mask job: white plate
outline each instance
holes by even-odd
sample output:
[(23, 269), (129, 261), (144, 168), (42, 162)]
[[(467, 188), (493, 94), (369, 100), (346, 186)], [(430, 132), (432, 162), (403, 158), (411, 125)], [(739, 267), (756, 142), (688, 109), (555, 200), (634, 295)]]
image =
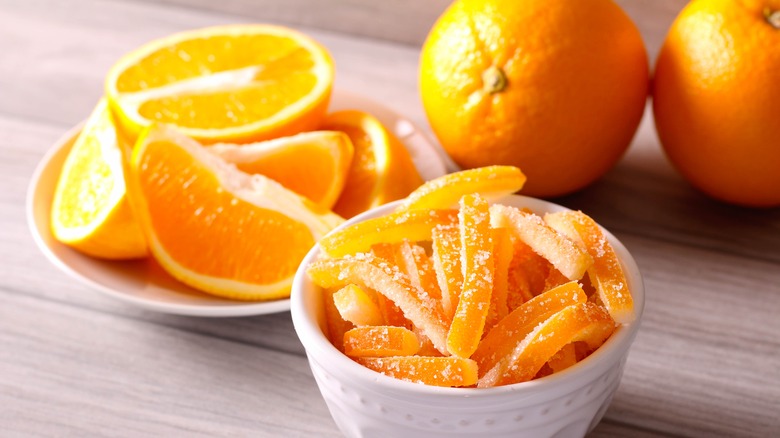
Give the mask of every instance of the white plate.
[[(66, 273), (87, 285), (112, 297), (152, 310), (168, 313), (197, 316), (218, 317), (257, 315), (287, 311), (290, 307), (289, 299), (261, 302), (243, 302), (224, 299), (199, 292), (170, 277), (152, 258), (136, 261), (105, 261), (86, 256), (55, 240), (50, 232), (49, 221), (52, 198), (62, 165), (80, 129), (81, 125), (70, 130), (57, 141), (40, 162), (32, 178), (27, 197), (27, 220), (36, 243), (51, 262)], [(409, 151), (422, 177), (427, 180), (443, 175), (446, 171), (442, 157), (439, 152), (413, 123), (394, 112), (364, 97), (336, 89), (332, 97), (331, 110), (344, 109), (361, 109), (374, 115), (401, 139)]]

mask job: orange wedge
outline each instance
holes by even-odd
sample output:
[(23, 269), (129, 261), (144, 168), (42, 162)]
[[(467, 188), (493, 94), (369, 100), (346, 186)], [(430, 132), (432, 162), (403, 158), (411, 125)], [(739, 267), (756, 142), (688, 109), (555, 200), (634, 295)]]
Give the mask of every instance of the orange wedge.
[(437, 226), (446, 225), (457, 223), (458, 210), (417, 210), (408, 212), (395, 213), (362, 221), (333, 232), (321, 239), (319, 243), (326, 255), (332, 257), (340, 257), (369, 251), (374, 244), (389, 243), (399, 243), (407, 239), (413, 241), (428, 241), (432, 239), (433, 228)]
[(468, 358), (474, 353), (482, 336), (490, 305), (493, 286), (494, 266), (493, 244), (488, 202), (476, 193), (461, 197), (459, 214), (461, 251), (461, 263), (463, 275), (463, 285), (447, 337), (447, 347), (449, 352), (456, 356)]
[(56, 239), (88, 255), (109, 259), (127, 259), (147, 256), (147, 248), (142, 232), (134, 218), (127, 199), (123, 164), (122, 149), (105, 100), (101, 99), (76, 140), (63, 166), (54, 194), (50, 221), (52, 233)]
[(309, 199), (323, 208), (330, 209), (339, 197), (344, 186), (353, 155), (353, 146), (346, 134), (334, 131), (314, 131), (251, 144), (234, 144), (222, 143), (211, 146), (209, 150), (236, 166), (245, 173), (264, 175), (278, 182), (287, 188)]
[(532, 379), (537, 373), (561, 348), (570, 343), (580, 341), (587, 343), (591, 350), (598, 348), (611, 335), (615, 328), (615, 323), (603, 307), (587, 302), (567, 307), (540, 324), (519, 343), (512, 353), (505, 357), (479, 379), (478, 387), (486, 387), (523, 382)]
[(477, 193), (489, 200), (501, 197), (515, 192), (521, 189), (525, 182), (526, 178), (519, 168), (511, 166), (489, 166), (451, 173), (429, 181), (418, 188), (408, 196), (398, 208), (397, 211), (406, 211), (419, 209), (446, 208), (454, 208), (463, 195)]
[(342, 222), (341, 218), (317, 206), (266, 177), (244, 174), (209, 152), (197, 142), (166, 126), (154, 126), (139, 139), (132, 156), (128, 178), (129, 193), (153, 254), (167, 272), (181, 281), (203, 291), (230, 298), (248, 300), (267, 300), (289, 296), (291, 282), (298, 265), (308, 251), (320, 237)]
[(325, 49), (312, 39), (292, 29), (268, 25), (228, 25), (184, 32), (151, 42), (124, 56), (110, 69), (104, 86), (111, 106), (125, 133), (135, 139), (143, 129), (155, 122), (173, 124), (187, 135), (207, 143), (223, 141), (245, 142), (263, 140), (315, 129), (320, 123), (328, 104), (334, 76), (333, 62)]
[(337, 213), (347, 218), (377, 206), (405, 197), (423, 182), (414, 165), (408, 152), (401, 142), (373, 116), (361, 111), (350, 110), (329, 114), (320, 129), (341, 131), (349, 136), (354, 146), (355, 153), (344, 190), (333, 209)]
[(403, 327), (387, 326), (366, 326), (352, 329), (344, 334), (344, 351), (346, 355), (353, 357), (377, 357), (400, 356), (412, 356), (420, 350), (420, 342), (413, 332)]
[(398, 356), (397, 357), (375, 358), (358, 358), (357, 362), (370, 369), (395, 378), (412, 382), (436, 386), (452, 387), (471, 386), (477, 382), (477, 366), (475, 362), (469, 359), (457, 357)]
[(615, 320), (619, 323), (629, 323), (634, 320), (633, 301), (626, 278), (616, 254), (598, 225), (592, 218), (579, 211), (567, 211), (553, 214), (547, 214), (544, 219), (551, 226), (582, 246), (593, 259), (595, 263), (587, 270), (588, 278), (595, 287), (601, 301)]

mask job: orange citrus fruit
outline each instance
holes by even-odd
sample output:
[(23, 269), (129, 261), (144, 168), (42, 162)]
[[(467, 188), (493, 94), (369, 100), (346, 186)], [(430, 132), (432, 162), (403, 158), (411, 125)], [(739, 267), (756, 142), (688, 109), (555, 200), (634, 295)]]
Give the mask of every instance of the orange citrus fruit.
[(347, 110), (329, 114), (321, 126), (322, 129), (341, 131), (348, 135), (354, 147), (354, 156), (344, 189), (333, 209), (337, 213), (346, 218), (350, 217), (374, 207), (405, 197), (423, 182), (407, 150), (402, 143), (373, 116), (365, 112), (354, 110)]
[(610, 0), (574, 1), (564, 0), (458, 0), (447, 9), (432, 28), (422, 50), (420, 65), (420, 84), (423, 104), (429, 121), (442, 146), (461, 167), (468, 168), (499, 164), (521, 167), (529, 179), (521, 193), (537, 196), (558, 196), (581, 189), (607, 172), (617, 161), (629, 145), (643, 114), (648, 88), (648, 65), (646, 52), (639, 32), (626, 14)]
[(762, 207), (780, 206), (780, 137), (776, 134), (780, 109), (780, 1), (697, 0), (690, 3), (679, 15), (671, 27), (657, 59), (653, 89), (653, 106), (656, 129), (667, 156), (680, 172), (696, 187), (714, 198), (740, 205)]
[(236, 144), (220, 143), (209, 147), (210, 151), (217, 154), (227, 161), (236, 165), (241, 171), (251, 174), (262, 174), (280, 183), (287, 188), (307, 198), (322, 207), (328, 209), (332, 207), (342, 192), (353, 157), (354, 149), (348, 136), (342, 132), (330, 131), (315, 131), (249, 144)]
[(320, 237), (343, 221), (340, 217), (318, 206), (264, 176), (245, 174), (210, 152), (195, 141), (167, 126), (153, 125), (139, 140), (134, 149), (128, 172), (128, 188), (131, 200), (154, 256), (167, 272), (184, 283), (206, 292), (234, 299), (259, 300), (288, 297), (293, 275), (304, 256)]
[(51, 230), (56, 239), (80, 251), (92, 256), (109, 259), (127, 259), (147, 256), (147, 249), (144, 237), (133, 216), (126, 194), (123, 164), (122, 149), (105, 100), (101, 99), (74, 143), (65, 161), (55, 190), (51, 212)]
[(111, 68), (106, 79), (106, 94), (121, 126), (130, 138), (136, 138), (140, 131), (154, 122), (173, 124), (187, 135), (205, 142), (230, 141), (241, 142), (262, 140), (313, 129), (318, 125), (327, 108), (334, 75), (333, 62), (325, 49), (311, 38), (288, 28), (266, 25), (228, 25), (184, 32), (151, 42), (124, 56)]

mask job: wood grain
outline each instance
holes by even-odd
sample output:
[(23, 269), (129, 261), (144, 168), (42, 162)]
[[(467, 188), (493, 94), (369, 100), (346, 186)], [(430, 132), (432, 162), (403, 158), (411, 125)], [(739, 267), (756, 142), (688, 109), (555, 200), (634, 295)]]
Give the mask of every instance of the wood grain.
[[(4, 155), (0, 163), (0, 425), (0, 436), (184, 436), (340, 437), (317, 390), (288, 313), (245, 318), (207, 319), (158, 314), (112, 300), (70, 279), (49, 263), (34, 245), (26, 225), (24, 203), (29, 178), (39, 159), (63, 131), (84, 118), (101, 94), (103, 74), (120, 55), (151, 39), (183, 29), (258, 19), (299, 25), (331, 49), (337, 64), (337, 86), (355, 91), (403, 113), (429, 132), (418, 98), (416, 71), (420, 33), (397, 36), (390, 26), (382, 27), (365, 17), (406, 18), (402, 28), (427, 26), (446, 1), (395, 3), (415, 12), (405, 17), (384, 3), (334, 0), (328, 2), (227, 0), (220, 2), (169, 0), (73, 0), (68, 2), (0, 0), (0, 147)], [(647, 299), (643, 325), (630, 354), (621, 386), (594, 437), (723, 436), (770, 437), (780, 431), (780, 338), (780, 209), (754, 210), (726, 206), (705, 198), (683, 181), (663, 157), (648, 111), (632, 146), (615, 169), (590, 188), (554, 201), (588, 212), (620, 238), (634, 255), (644, 275)], [(619, 0), (642, 31), (652, 57), (672, 19), (684, 2), (677, 0)], [(327, 18), (347, 16), (338, 28)], [(299, 17), (294, 13), (304, 4), (312, 6)]]

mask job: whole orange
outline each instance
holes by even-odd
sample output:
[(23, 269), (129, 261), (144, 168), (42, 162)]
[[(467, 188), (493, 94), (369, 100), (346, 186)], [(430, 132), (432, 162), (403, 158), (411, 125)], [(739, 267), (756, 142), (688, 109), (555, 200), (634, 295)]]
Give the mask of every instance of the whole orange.
[(693, 185), (714, 198), (740, 205), (766, 207), (780, 205), (780, 67), (780, 1), (698, 0), (692, 2), (680, 13), (669, 32), (657, 60), (654, 79), (653, 104), (656, 128), (661, 142), (670, 160)]
[(423, 103), (429, 122), (441, 144), (459, 166), (466, 168), (500, 164), (519, 166), (529, 179), (521, 193), (546, 197), (566, 194), (582, 188), (599, 178), (615, 164), (629, 145), (643, 114), (648, 90), (648, 65), (646, 52), (639, 32), (626, 14), (610, 0), (459, 0), (452, 4), (435, 23), (423, 47), (421, 57), (420, 85)]

